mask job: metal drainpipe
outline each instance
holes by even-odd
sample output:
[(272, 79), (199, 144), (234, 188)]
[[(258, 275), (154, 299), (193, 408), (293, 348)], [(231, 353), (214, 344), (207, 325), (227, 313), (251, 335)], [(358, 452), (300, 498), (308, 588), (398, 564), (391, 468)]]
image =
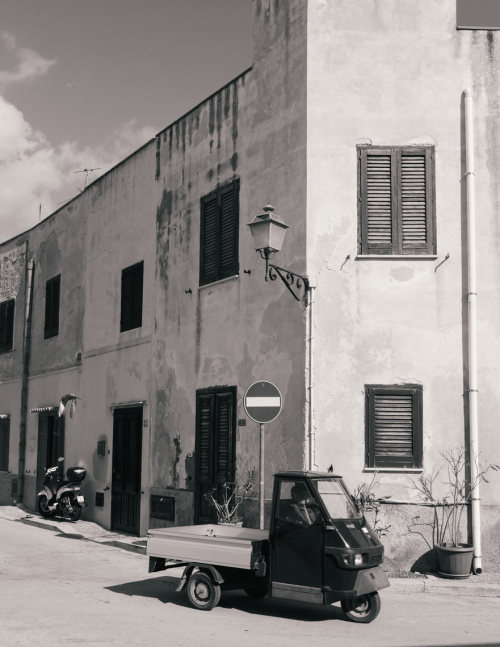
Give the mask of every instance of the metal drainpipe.
[(477, 402), (478, 398), (477, 369), (477, 340), (476, 307), (477, 296), (476, 285), (476, 237), (475, 192), (474, 145), (473, 114), (473, 98), (471, 90), (466, 89), (464, 93), (466, 161), (467, 227), (468, 279), (468, 361), (469, 367), (468, 386), (470, 453), (470, 473), (472, 537), (474, 552), (472, 569), (475, 574), (480, 574), (482, 570), (482, 559), (480, 521), (480, 495), (478, 473), (479, 469), (478, 426)]
[[(26, 444), (27, 411), (28, 399), (29, 364), (31, 340), (31, 314), (32, 292), (32, 283), (34, 264), (32, 259), (27, 262), (26, 283), (25, 310), (23, 340), (22, 361), (21, 395), (20, 414), (19, 456), (18, 465), (17, 498), (18, 503), (23, 503)], [(26, 254), (28, 249), (26, 244)]]
[(308, 470), (315, 470), (315, 445), (313, 397), (313, 330), (314, 298), (314, 287), (309, 286), (308, 295), (307, 337), (308, 349), (308, 383), (307, 387), (308, 391), (308, 443), (309, 449)]

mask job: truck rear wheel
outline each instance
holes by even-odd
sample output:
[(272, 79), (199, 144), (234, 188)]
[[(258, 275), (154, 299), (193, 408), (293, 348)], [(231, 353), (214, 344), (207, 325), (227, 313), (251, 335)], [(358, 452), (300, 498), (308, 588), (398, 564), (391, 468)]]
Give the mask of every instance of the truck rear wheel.
[(366, 594), (358, 597), (341, 601), (342, 610), (349, 620), (358, 623), (369, 623), (377, 617), (380, 611), (381, 605), (380, 598), (377, 592)]
[(202, 610), (210, 610), (216, 606), (219, 602), (221, 594), (221, 588), (219, 584), (215, 583), (210, 575), (202, 571), (196, 571), (189, 579), (187, 586), (187, 595), (190, 602), (195, 608)]

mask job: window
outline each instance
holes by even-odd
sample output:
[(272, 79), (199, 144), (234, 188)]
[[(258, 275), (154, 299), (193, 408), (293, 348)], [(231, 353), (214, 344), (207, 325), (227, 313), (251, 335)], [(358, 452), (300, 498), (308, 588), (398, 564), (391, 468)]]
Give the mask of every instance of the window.
[(418, 385), (392, 386), (371, 385), (365, 387), (366, 445), (366, 466), (374, 468), (418, 468), (422, 466), (422, 387)]
[(11, 299), (0, 303), (0, 352), (7, 352), (12, 350), (13, 342), (13, 335), (14, 313), (15, 299)]
[(496, 0), (457, 0), (457, 29), (500, 30), (500, 3)]
[(0, 418), (0, 471), (8, 471), (9, 463), (9, 455), (10, 433), (10, 420), (9, 416), (4, 418)]
[(201, 199), (200, 254), (200, 285), (204, 285), (221, 279), (236, 275), (239, 269), (238, 252), (239, 196), (239, 181), (235, 180), (229, 185), (217, 189)]
[(144, 263), (142, 261), (122, 270), (121, 295), (121, 307), (120, 332), (122, 332), (143, 326), (142, 324), (143, 286), (143, 279)]
[(60, 296), (60, 274), (46, 282), (45, 320), (44, 331), (44, 339), (59, 335), (59, 318)]
[(436, 253), (435, 233), (434, 164), (434, 147), (382, 147), (360, 146), (358, 150), (359, 168), (358, 190), (359, 218), (359, 243), (358, 250), (360, 254), (397, 255), (423, 255)]
[(196, 444), (195, 448), (196, 464), (196, 499), (195, 512), (196, 522), (208, 523), (212, 520), (213, 510), (206, 499), (205, 494), (213, 491), (216, 498), (222, 497), (222, 484), (234, 481), (235, 471), (235, 465), (236, 387), (220, 387), (197, 392), (196, 413)]

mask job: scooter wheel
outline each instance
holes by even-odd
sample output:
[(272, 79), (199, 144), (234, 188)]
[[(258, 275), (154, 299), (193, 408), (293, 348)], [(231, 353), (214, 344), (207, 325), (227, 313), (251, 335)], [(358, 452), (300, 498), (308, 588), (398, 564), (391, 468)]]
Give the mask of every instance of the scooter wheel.
[(350, 621), (358, 623), (368, 623), (374, 620), (379, 614), (381, 607), (380, 595), (375, 591), (374, 593), (366, 594), (358, 597), (345, 600), (342, 600), (341, 604), (343, 612)]
[(48, 505), (47, 496), (39, 496), (38, 499), (38, 512), (45, 518), (51, 518), (55, 516), (55, 510), (51, 510)]
[(190, 602), (196, 609), (203, 610), (210, 610), (218, 604), (221, 594), (221, 588), (219, 584), (215, 583), (210, 575), (202, 571), (197, 571), (190, 576), (187, 586), (187, 595)]
[(59, 506), (60, 514), (66, 519), (74, 522), (79, 520), (82, 512), (82, 508), (78, 504), (74, 498), (70, 498), (67, 496), (63, 496), (59, 502)]

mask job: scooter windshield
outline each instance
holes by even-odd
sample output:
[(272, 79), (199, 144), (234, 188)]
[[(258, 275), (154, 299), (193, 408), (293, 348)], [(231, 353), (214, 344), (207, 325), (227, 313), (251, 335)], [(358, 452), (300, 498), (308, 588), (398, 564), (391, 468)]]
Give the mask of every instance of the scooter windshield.
[(314, 484), (320, 497), (328, 511), (329, 515), (331, 519), (349, 519), (360, 518), (361, 515), (352, 502), (341, 481), (337, 479), (322, 479), (314, 480)]

